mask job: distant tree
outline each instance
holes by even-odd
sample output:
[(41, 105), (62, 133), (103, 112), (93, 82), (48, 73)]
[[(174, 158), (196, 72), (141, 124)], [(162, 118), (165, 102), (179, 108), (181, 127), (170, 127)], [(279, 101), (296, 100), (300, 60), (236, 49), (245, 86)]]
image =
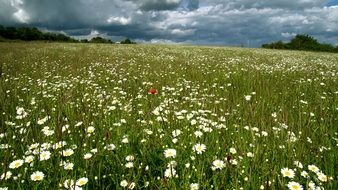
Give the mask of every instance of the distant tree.
[(128, 38), (127, 38), (123, 40), (119, 43), (122, 44), (135, 44), (137, 43), (132, 41)]
[(330, 44), (322, 44), (317, 41), (314, 37), (304, 34), (298, 34), (288, 43), (283, 43), (282, 41), (274, 42), (273, 42), (269, 44), (263, 44), (262, 46), (263, 48), (276, 49), (282, 49), (301, 50), (315, 51), (334, 52), (338, 52), (338, 48), (336, 48)]
[(38, 40), (53, 41), (72, 42), (78, 42), (77, 40), (63, 34), (59, 33), (44, 33), (37, 29), (38, 28), (20, 27), (22, 28), (8, 27), (0, 26), (0, 36), (6, 39), (15, 40), (20, 40), (29, 41)]
[(83, 39), (79, 41), (82, 43), (89, 43), (88, 39)]
[(262, 46), (263, 48), (278, 49), (284, 49), (288, 48), (286, 47), (286, 43), (285, 45), (282, 41), (276, 41), (278, 42), (274, 42), (270, 44), (263, 44)]
[(93, 38), (88, 42), (93, 43), (114, 43), (109, 39), (105, 39), (101, 37), (95, 37)]

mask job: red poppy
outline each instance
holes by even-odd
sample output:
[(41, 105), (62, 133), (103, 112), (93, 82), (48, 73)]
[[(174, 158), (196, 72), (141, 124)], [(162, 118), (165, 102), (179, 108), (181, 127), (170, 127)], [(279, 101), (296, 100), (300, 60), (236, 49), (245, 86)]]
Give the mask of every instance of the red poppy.
[(154, 88), (150, 88), (148, 92), (148, 94), (157, 94), (157, 90)]

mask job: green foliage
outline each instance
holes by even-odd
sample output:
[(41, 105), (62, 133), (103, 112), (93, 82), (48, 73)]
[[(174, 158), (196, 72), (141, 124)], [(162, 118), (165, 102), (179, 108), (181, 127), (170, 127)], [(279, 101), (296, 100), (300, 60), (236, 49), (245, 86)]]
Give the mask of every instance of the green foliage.
[(330, 44), (323, 44), (318, 42), (314, 37), (304, 34), (305, 35), (297, 34), (291, 41), (287, 43), (282, 42), (282, 41), (273, 42), (269, 44), (263, 44), (262, 46), (263, 48), (274, 49), (281, 49), (300, 50), (316, 51), (325, 52), (338, 52), (338, 46), (334, 47)]
[(93, 43), (111, 43), (109, 44), (114, 43), (109, 39), (105, 39), (101, 37), (95, 37), (93, 38), (88, 42)]
[(0, 26), (0, 36), (7, 39), (12, 40), (34, 41), (38, 40), (51, 41), (73, 42), (77, 42), (78, 41), (70, 37), (60, 33), (44, 33), (34, 27), (33, 28), (25, 27), (18, 28), (12, 27), (8, 27)]
[(66, 35), (60, 33), (42, 32), (36, 28), (34, 26), (33, 28), (25, 27), (18, 28), (12, 27), (5, 27), (0, 25), (0, 41), (14, 40), (33, 41), (38, 41), (36, 40), (44, 41), (50, 41), (67, 42), (71, 42), (76, 43), (74, 42), (89, 43), (87, 42), (94, 43), (114, 43), (110, 40), (99, 37), (92, 38), (89, 42), (87, 39), (81, 40), (79, 41)]
[(135, 44), (137, 43), (132, 41), (128, 38), (127, 38), (119, 43), (124, 44)]

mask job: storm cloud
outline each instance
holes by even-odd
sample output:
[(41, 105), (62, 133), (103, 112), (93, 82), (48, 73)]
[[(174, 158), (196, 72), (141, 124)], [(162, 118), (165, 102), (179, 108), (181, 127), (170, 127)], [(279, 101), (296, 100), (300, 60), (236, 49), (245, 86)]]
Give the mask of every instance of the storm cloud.
[(1, 0), (0, 5), (0, 24), (8, 26), (35, 26), (43, 30), (63, 32), (76, 38), (90, 38), (96, 36), (102, 36), (116, 40), (126, 37), (143, 42), (160, 42), (231, 45), (259, 46), (263, 43), (278, 40), (287, 40), (300, 33), (306, 33), (314, 36), (323, 42), (336, 44), (338, 35), (338, 7), (336, 1), (322, 0), (276, 0), (272, 1), (264, 0), (138, 0), (63, 0), (53, 1), (31, 0)]

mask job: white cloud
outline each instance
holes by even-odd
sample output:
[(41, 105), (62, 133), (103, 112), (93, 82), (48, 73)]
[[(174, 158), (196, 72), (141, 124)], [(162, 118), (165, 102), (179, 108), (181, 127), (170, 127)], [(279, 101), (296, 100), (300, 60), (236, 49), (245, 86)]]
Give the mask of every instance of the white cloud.
[(18, 9), (17, 12), (16, 11), (13, 15), (19, 22), (24, 23), (28, 23), (30, 17), (29, 16), (25, 11), (26, 10), (20, 9)]
[(298, 34), (291, 32), (293, 33), (286, 32), (282, 32), (281, 35), (282, 36), (286, 38), (290, 38), (295, 36)]
[[(202, 0), (102, 0), (90, 0), (74, 1), (68, 0), (60, 1), (16, 0), (0, 0), (0, 23), (11, 25), (19, 23), (25, 23), (54, 30), (69, 32), (73, 36), (90, 36), (92, 31), (98, 31), (97, 35), (118, 36), (125, 36), (135, 39), (147, 41), (158, 39), (176, 42), (185, 42), (209, 44), (226, 44), (235, 45), (248, 44), (255, 46), (275, 40), (282, 40), (295, 34), (304, 33), (317, 37), (322, 40), (335, 42), (338, 31), (338, 6), (327, 6), (328, 0)], [(187, 7), (193, 5), (191, 9)]]
[(118, 24), (125, 25), (129, 24), (131, 22), (131, 18), (121, 17), (109, 17), (107, 20), (107, 22), (111, 24), (112, 23)]

